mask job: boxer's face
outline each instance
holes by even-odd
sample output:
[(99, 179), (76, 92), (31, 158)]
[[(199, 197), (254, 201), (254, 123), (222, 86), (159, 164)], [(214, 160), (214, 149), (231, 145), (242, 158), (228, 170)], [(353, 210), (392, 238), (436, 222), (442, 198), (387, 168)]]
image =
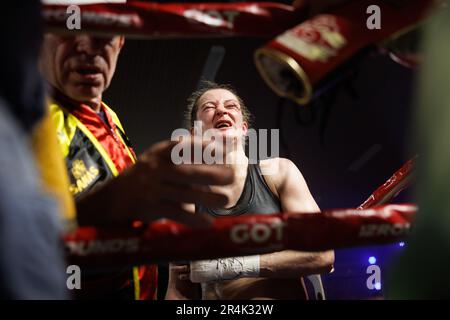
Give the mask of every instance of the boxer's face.
[(203, 130), (214, 129), (226, 136), (242, 138), (247, 133), (248, 125), (244, 120), (240, 104), (236, 96), (226, 89), (213, 89), (204, 93), (197, 101), (197, 120), (202, 121), (203, 125)]
[(109, 85), (115, 71), (117, 61), (119, 53), (124, 43), (124, 36), (98, 37), (82, 34), (71, 36), (67, 36), (52, 34), (45, 34), (44, 39), (43, 48), (40, 61), (40, 67), (43, 74), (48, 82), (70, 98), (80, 102), (94, 102), (98, 103), (101, 98), (103, 92)]

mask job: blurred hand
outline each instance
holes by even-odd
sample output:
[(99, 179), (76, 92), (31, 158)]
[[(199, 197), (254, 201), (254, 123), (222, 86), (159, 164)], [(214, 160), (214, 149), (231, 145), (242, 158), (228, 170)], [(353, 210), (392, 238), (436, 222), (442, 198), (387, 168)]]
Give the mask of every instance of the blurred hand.
[[(77, 203), (78, 211), (82, 213), (80, 224), (86, 224), (121, 223), (136, 220), (147, 222), (162, 218), (170, 219), (193, 226), (203, 226), (211, 221), (210, 217), (204, 214), (194, 214), (193, 209), (186, 205), (199, 203), (207, 207), (222, 207), (229, 201), (226, 194), (211, 190), (207, 185), (226, 185), (232, 183), (234, 178), (232, 170), (222, 165), (190, 164), (175, 165), (171, 159), (171, 150), (178, 142), (164, 141), (154, 145), (144, 152), (135, 165), (127, 169), (116, 178), (105, 184)], [(205, 148), (206, 144), (190, 142), (191, 147)]]
[[(219, 207), (223, 206), (227, 203), (228, 199), (227, 195), (213, 191), (206, 186), (213, 185), (225, 185), (233, 182), (233, 171), (223, 165), (185, 164), (174, 165), (171, 159), (171, 150), (179, 142), (165, 141), (153, 146), (141, 156), (136, 166), (137, 173), (137, 177), (140, 181), (142, 186), (141, 200), (146, 208), (150, 209), (146, 215), (150, 219), (157, 217), (164, 217), (186, 223), (194, 222), (201, 219), (203, 220), (206, 216), (202, 215), (194, 215), (182, 204), (191, 203), (200, 203), (207, 207)], [(203, 149), (207, 145), (191, 142), (189, 146)]]

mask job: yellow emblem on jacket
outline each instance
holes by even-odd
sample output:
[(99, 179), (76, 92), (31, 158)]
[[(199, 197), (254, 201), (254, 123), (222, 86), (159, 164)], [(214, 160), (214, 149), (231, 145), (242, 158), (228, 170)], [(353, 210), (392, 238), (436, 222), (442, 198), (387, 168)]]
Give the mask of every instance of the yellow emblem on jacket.
[(75, 184), (71, 184), (69, 188), (70, 192), (75, 195), (81, 192), (91, 184), (97, 178), (99, 174), (99, 169), (94, 166), (92, 166), (87, 169), (85, 164), (83, 161), (78, 159), (73, 161), (72, 165), (71, 172), (76, 181)]

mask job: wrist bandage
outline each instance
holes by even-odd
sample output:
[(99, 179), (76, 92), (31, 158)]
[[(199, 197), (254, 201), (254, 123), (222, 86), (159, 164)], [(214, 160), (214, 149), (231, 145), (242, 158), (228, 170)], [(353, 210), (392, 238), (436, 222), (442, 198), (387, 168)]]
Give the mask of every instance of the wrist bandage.
[(258, 277), (260, 268), (260, 255), (253, 255), (255, 256), (250, 256), (226, 258), (194, 261), (190, 262), (190, 278), (191, 282), (196, 283), (217, 282), (215, 281), (230, 280), (245, 277)]

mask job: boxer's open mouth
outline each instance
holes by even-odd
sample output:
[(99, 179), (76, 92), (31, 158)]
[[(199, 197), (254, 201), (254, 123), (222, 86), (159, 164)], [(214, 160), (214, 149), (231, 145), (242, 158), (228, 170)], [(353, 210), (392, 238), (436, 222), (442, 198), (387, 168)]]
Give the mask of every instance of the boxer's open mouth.
[(232, 122), (228, 120), (220, 120), (215, 123), (214, 128), (219, 128), (217, 129), (226, 128), (232, 127)]

